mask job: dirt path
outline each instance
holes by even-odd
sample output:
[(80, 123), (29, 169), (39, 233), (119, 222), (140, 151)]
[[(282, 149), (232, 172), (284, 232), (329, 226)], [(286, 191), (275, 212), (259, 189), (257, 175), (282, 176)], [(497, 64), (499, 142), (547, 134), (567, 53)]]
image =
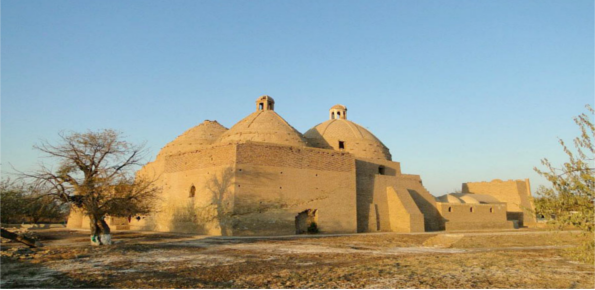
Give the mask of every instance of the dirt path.
[(580, 236), (572, 233), (524, 232), (435, 234), (385, 234), (231, 238), (159, 233), (118, 232), (113, 235), (118, 244), (107, 247), (89, 247), (87, 232), (58, 230), (38, 231), (47, 247), (40, 250), (31, 250), (10, 244), (2, 244), (2, 276), (0, 283), (1, 288), (243, 288), (576, 288), (594, 288), (594, 266), (577, 263), (564, 258), (564, 249), (580, 243)]

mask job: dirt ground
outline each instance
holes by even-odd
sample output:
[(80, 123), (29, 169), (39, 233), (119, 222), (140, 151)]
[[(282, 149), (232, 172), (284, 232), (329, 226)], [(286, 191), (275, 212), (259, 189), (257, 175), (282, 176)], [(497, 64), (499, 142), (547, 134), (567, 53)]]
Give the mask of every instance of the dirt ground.
[(1, 246), (1, 288), (591, 288), (595, 287), (594, 266), (574, 262), (565, 258), (564, 251), (585, 239), (575, 233), (519, 230), (494, 233), (452, 233), (400, 234), (389, 233), (325, 236), (316, 235), (306, 236), (234, 238), (198, 236), (179, 234), (123, 231), (114, 233), (114, 246), (90, 247), (88, 232), (62, 229), (35, 230), (45, 247), (33, 250), (13, 242), (4, 242)]

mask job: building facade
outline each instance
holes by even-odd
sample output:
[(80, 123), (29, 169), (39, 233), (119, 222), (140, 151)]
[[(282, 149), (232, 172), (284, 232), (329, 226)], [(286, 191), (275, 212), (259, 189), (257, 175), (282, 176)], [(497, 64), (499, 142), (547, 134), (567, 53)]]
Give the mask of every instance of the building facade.
[[(347, 118), (347, 107), (340, 105), (332, 106), (328, 119), (302, 134), (275, 112), (275, 101), (269, 95), (256, 99), (256, 110), (229, 129), (214, 121), (206, 121), (190, 129), (164, 147), (153, 162), (146, 165), (137, 173), (137, 177), (153, 179), (163, 190), (154, 214), (142, 217), (131, 217), (127, 221), (117, 220), (118, 227), (141, 230), (184, 232), (213, 235), (283, 235), (312, 232), (332, 233), (383, 232), (417, 232), (446, 230), (506, 229), (530, 220), (532, 206), (528, 181), (511, 181), (517, 187), (502, 186), (498, 181), (463, 184), (463, 194), (450, 194), (436, 198), (425, 188), (419, 175), (401, 173), (400, 162), (394, 162), (388, 148), (372, 133)], [(72, 212), (70, 227), (85, 227), (81, 212)]]

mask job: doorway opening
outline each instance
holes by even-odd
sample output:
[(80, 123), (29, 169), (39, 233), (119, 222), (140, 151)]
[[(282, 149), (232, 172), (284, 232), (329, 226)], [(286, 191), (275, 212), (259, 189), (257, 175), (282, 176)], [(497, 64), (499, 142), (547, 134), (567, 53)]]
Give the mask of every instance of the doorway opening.
[(308, 209), (298, 213), (295, 218), (295, 222), (296, 234), (315, 234), (319, 232), (318, 225), (318, 218), (317, 213), (318, 213), (317, 209), (311, 210), (313, 209)]

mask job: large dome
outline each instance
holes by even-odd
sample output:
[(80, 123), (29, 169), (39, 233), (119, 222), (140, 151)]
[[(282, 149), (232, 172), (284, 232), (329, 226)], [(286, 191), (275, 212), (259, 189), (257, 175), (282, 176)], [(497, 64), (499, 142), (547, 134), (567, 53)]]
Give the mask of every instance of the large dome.
[(230, 143), (242, 143), (248, 141), (263, 142), (302, 147), (306, 146), (307, 142), (300, 132), (295, 129), (273, 110), (274, 106), (274, 100), (266, 95), (257, 99), (257, 111), (251, 114), (237, 123), (228, 131), (221, 135), (218, 142), (225, 144)]
[(391, 160), (391, 155), (388, 148), (382, 142), (366, 129), (359, 125), (346, 119), (346, 113), (347, 109), (343, 106), (335, 106), (331, 108), (331, 119), (318, 125), (307, 131), (304, 135), (312, 147), (345, 151), (352, 154), (357, 157), (369, 159), (374, 159)]
[(223, 126), (216, 121), (205, 120), (204, 122), (188, 130), (174, 140), (163, 147), (158, 156), (164, 156), (179, 153), (189, 152), (213, 144), (222, 134), (228, 130), (228, 129)]

